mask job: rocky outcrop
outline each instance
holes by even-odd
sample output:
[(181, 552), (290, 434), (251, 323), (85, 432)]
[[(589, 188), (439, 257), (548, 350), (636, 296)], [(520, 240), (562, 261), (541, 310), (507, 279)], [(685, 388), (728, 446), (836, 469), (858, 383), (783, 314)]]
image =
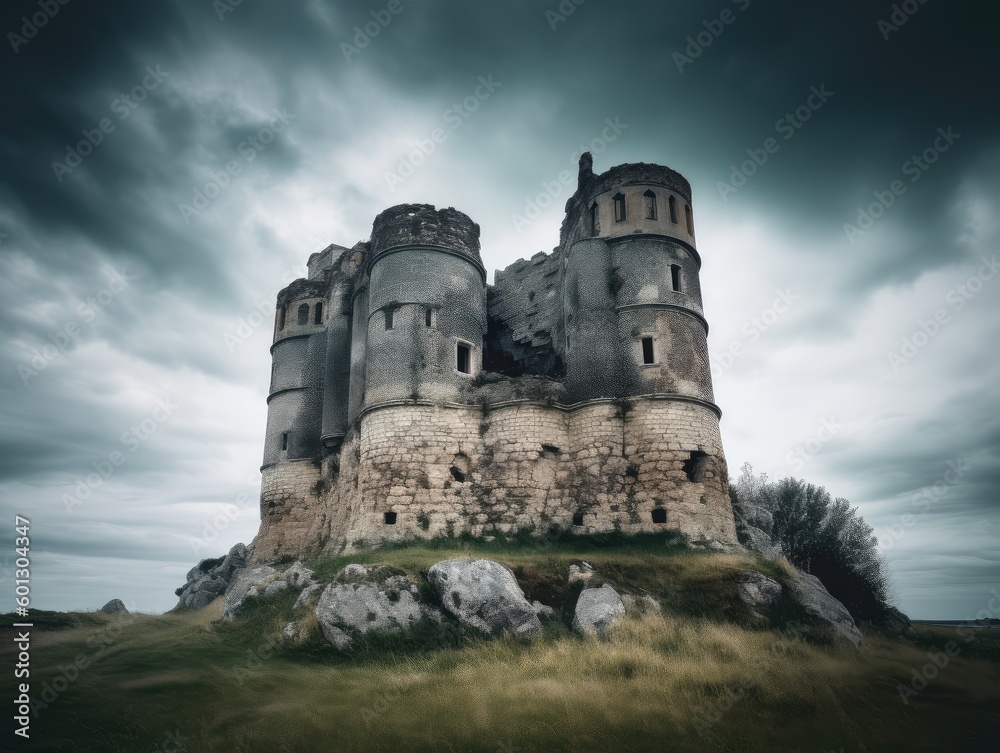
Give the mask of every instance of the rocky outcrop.
[(624, 616), (626, 609), (622, 598), (610, 584), (605, 584), (599, 588), (586, 588), (581, 592), (575, 608), (573, 623), (573, 629), (577, 632), (584, 635), (604, 635)]
[(253, 597), (272, 598), (279, 593), (288, 589), (301, 590), (316, 584), (312, 577), (313, 573), (298, 562), (283, 570), (268, 565), (259, 565), (242, 569), (236, 573), (225, 593), (225, 600), (223, 610), (223, 620), (231, 620), (240, 616), (246, 599)]
[(326, 639), (339, 649), (346, 650), (356, 638), (373, 632), (385, 634), (403, 631), (425, 620), (441, 622), (443, 617), (439, 609), (421, 602), (418, 587), (404, 575), (395, 573), (387, 568), (369, 568), (359, 565), (349, 565), (340, 572), (335, 581), (324, 588), (315, 607), (315, 613)]
[(857, 627), (851, 614), (842, 603), (829, 594), (819, 578), (796, 570), (796, 574), (788, 582), (790, 593), (795, 602), (816, 622), (830, 626), (836, 635), (849, 641), (856, 647), (861, 647), (861, 634)]
[(745, 571), (740, 573), (737, 585), (737, 592), (740, 599), (750, 610), (753, 615), (761, 618), (765, 617), (764, 610), (774, 605), (780, 599), (783, 589), (780, 583), (764, 574), (754, 571)]
[(186, 584), (174, 592), (179, 598), (178, 605), (191, 609), (202, 609), (224, 594), (229, 586), (234, 574), (246, 567), (247, 547), (243, 544), (237, 544), (230, 549), (226, 557), (203, 560), (186, 574)]
[(541, 637), (543, 630), (538, 614), (527, 600), (512, 571), (502, 564), (488, 560), (446, 560), (433, 565), (428, 572), (427, 578), (445, 609), (462, 623), (492, 636), (509, 635), (522, 640), (529, 640)]
[(886, 608), (883, 614), (877, 622), (879, 629), (888, 636), (899, 636), (909, 633), (913, 631), (912, 625), (907, 615), (898, 609), (890, 606)]
[(581, 560), (570, 564), (569, 568), (568, 583), (573, 584), (578, 582), (586, 583), (592, 578), (595, 572), (595, 568), (585, 561)]
[(103, 606), (101, 607), (99, 611), (110, 615), (129, 614), (129, 611), (120, 599), (112, 599)]

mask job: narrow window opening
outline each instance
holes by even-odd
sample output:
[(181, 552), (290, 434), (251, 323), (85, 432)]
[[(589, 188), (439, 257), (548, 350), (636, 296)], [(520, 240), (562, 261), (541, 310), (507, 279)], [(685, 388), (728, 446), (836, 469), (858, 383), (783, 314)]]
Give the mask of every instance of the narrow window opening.
[(314, 323), (317, 324), (321, 324), (323, 321), (323, 304), (324, 303), (320, 302), (316, 304), (315, 310)]
[(657, 218), (656, 201), (656, 194), (650, 190), (648, 190), (644, 193), (645, 205), (645, 214), (646, 218), (655, 220)]
[(471, 469), (471, 461), (468, 456), (461, 452), (456, 454), (449, 469), (451, 476), (460, 483), (465, 481), (467, 476)]
[(709, 455), (701, 450), (690, 451), (689, 459), (683, 463), (683, 470), (689, 482), (700, 483), (703, 481)]
[(685, 205), (685, 215), (688, 234), (694, 236), (693, 223), (693, 218), (691, 209), (689, 205)]
[(384, 513), (384, 523), (387, 525), (395, 525), (397, 521), (397, 513), (393, 511), (388, 511)]
[(618, 193), (613, 197), (615, 218), (615, 222), (622, 222), (626, 220), (626, 213), (625, 198), (622, 193)]
[(598, 236), (600, 232), (599, 213), (599, 208), (596, 202), (592, 204), (590, 209), (591, 217), (591, 236)]
[(672, 288), (674, 292), (681, 292), (681, 269), (679, 265), (673, 264), (671, 267), (671, 274)]
[(304, 303), (298, 307), (297, 314), (297, 322), (300, 326), (308, 324), (310, 307), (308, 304)]
[(572, 526), (583, 526), (584, 522), (584, 512), (574, 512), (572, 520)]
[(655, 363), (654, 356), (654, 345), (652, 337), (643, 337), (642, 340), (643, 364), (647, 365)]
[(470, 374), (471, 364), (471, 354), (469, 346), (458, 342), (457, 349), (457, 370), (462, 373)]
[(676, 200), (674, 196), (670, 195), (668, 201), (670, 220), (672, 224), (677, 224)]
[(278, 319), (277, 328), (279, 332), (284, 329), (285, 325), (287, 306), (282, 305), (278, 312)]
[(282, 434), (282, 445), (281, 449), (284, 451), (288, 449), (288, 432)]
[(428, 307), (425, 311), (425, 326), (429, 328), (433, 326), (434, 322), (434, 313), (433, 309)]
[(657, 507), (653, 509), (651, 513), (652, 521), (655, 524), (664, 524), (667, 522), (666, 509)]
[(393, 328), (394, 311), (391, 309), (385, 309), (384, 312), (385, 330), (392, 330)]

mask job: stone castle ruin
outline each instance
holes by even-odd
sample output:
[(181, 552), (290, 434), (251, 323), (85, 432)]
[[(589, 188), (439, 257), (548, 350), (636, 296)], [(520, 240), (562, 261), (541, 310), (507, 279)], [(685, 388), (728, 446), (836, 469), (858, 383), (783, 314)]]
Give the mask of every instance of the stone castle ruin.
[(308, 275), (278, 293), (261, 494), (261, 526), (251, 550), (256, 561), (351, 550), (406, 539), (527, 530), (544, 536), (555, 528), (582, 533), (680, 531), (693, 541), (737, 544), (719, 425), (720, 412), (713, 397), (689, 183), (673, 169), (653, 164), (624, 164), (595, 175), (590, 153), (581, 157), (577, 190), (567, 203), (558, 247), (497, 272), (490, 287), (480, 255), (480, 227), (460, 211), (415, 204), (394, 206), (375, 217), (371, 239), (349, 248), (332, 245), (308, 259)]

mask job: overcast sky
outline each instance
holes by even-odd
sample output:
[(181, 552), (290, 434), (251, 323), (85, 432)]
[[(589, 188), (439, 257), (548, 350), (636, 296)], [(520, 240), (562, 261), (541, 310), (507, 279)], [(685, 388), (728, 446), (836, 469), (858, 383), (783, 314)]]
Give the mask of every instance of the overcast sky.
[(851, 500), (878, 533), (894, 572), (899, 606), (915, 618), (974, 618), (1000, 586), (1000, 274), (1000, 175), (995, 3), (902, 3), (913, 15), (892, 17), (891, 3), (639, 2), (506, 2), (200, 0), (93, 4), (75, 0), (50, 13), (37, 2), (9, 2), (2, 11), (4, 116), (0, 122), (0, 321), (2, 327), (0, 502), (7, 522), (0, 574), (12, 594), (14, 514), (31, 520), (33, 607), (92, 610), (114, 597), (139, 610), (168, 610), (190, 566), (255, 535), (274, 295), (324, 246), (366, 240), (378, 211), (408, 201), (458, 207), (481, 225), (484, 262), (491, 271), (555, 246), (567, 190), (558, 181), (582, 149), (594, 148), (595, 170), (638, 160), (669, 165), (690, 179), (723, 440), (733, 477), (745, 461), (774, 479), (794, 474)]

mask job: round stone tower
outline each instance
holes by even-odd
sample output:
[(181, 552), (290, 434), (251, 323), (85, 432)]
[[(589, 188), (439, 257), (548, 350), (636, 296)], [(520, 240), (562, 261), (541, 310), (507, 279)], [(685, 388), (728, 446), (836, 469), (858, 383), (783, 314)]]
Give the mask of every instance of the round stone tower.
[(437, 210), (430, 205), (404, 204), (383, 211), (374, 221), (368, 270), (365, 396), (365, 407), (401, 400), (430, 400), (438, 402), (456, 399), (461, 386), (482, 369), (483, 340), (486, 330), (486, 273), (480, 258), (479, 226), (461, 212), (451, 208)]

